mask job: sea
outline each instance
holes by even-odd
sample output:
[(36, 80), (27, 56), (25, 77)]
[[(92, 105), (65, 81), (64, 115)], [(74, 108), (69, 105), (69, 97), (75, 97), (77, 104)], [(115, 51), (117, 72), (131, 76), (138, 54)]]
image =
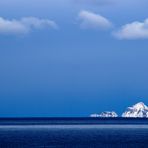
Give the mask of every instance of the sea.
[(148, 119), (144, 118), (85, 118), (0, 118), (0, 148), (148, 148)]

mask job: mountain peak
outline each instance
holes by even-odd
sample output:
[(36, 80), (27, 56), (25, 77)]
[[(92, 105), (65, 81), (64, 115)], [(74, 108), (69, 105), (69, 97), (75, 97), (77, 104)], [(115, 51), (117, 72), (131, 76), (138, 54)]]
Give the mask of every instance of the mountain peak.
[[(127, 119), (127, 117), (138, 118), (148, 118), (148, 106), (146, 106), (143, 102), (140, 102), (136, 103), (136, 104), (132, 106), (127, 108), (125, 111), (124, 113), (123, 111), (122, 117), (126, 117)], [(91, 114), (90, 117), (118, 117), (118, 115), (113, 111), (105, 111), (100, 114), (94, 113), (96, 114)]]
[(100, 114), (96, 114), (95, 112), (95, 114), (91, 114), (90, 117), (118, 117), (118, 115), (113, 111), (105, 111)]
[(113, 111), (105, 111), (100, 114), (99, 113), (99, 117), (118, 117), (118, 115)]
[(133, 104), (133, 108), (134, 108), (138, 110), (143, 109), (147, 109), (148, 107), (142, 102), (140, 102), (138, 103), (134, 105)]
[(136, 104), (131, 107), (128, 107), (124, 113), (123, 112), (122, 117), (135, 117), (133, 118), (140, 117), (148, 117), (148, 107), (142, 102), (140, 102)]

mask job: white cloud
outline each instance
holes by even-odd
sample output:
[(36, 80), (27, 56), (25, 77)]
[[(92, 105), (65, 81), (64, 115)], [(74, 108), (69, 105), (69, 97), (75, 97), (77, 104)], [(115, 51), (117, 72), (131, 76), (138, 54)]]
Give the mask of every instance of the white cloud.
[(102, 16), (98, 14), (96, 14), (92, 12), (83, 10), (83, 11), (80, 12), (78, 18), (80, 22), (80, 26), (85, 29), (106, 29), (111, 27), (112, 25), (112, 24), (109, 20)]
[(128, 40), (133, 39), (148, 39), (148, 19), (145, 19), (147, 20), (143, 20), (145, 21), (143, 22), (136, 21), (129, 24), (127, 24), (123, 26), (117, 31), (113, 33), (115, 37), (117, 37), (119, 39), (130, 39)]
[(1, 17), (0, 18), (0, 34), (24, 34), (29, 33), (32, 29), (36, 29), (51, 28), (55, 29), (57, 28), (57, 24), (53, 21), (46, 19), (41, 19), (34, 17), (26, 17), (22, 18), (19, 20), (13, 19), (11, 20), (5, 19)]

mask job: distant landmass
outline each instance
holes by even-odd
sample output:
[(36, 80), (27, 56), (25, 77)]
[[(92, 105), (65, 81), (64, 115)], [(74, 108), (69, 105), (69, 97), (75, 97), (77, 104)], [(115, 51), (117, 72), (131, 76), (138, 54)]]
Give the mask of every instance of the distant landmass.
[(91, 114), (90, 117), (118, 117), (117, 113), (116, 113), (112, 111), (111, 112), (109, 111), (105, 111), (100, 114), (98, 114), (94, 113), (96, 114)]
[[(137, 118), (148, 118), (148, 107), (142, 102), (140, 102), (136, 104), (131, 107), (127, 107), (127, 110), (126, 108), (125, 112), (122, 113), (121, 117), (128, 118), (128, 117)], [(90, 117), (118, 117), (118, 114), (116, 112), (112, 111), (105, 111), (99, 114), (95, 113), (90, 115)]]

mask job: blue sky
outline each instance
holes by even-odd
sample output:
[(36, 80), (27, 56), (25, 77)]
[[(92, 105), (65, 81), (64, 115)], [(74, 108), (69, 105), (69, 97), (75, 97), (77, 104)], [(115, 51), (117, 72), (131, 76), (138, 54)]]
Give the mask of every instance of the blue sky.
[(148, 19), (147, 0), (60, 0), (6, 0), (0, 2), (0, 93), (0, 116), (66, 116), (87, 116), (92, 113), (98, 113), (107, 110), (111, 111), (113, 110), (120, 114), (124, 111), (126, 107), (143, 100), (148, 105), (148, 90), (147, 86), (148, 82), (148, 57)]

